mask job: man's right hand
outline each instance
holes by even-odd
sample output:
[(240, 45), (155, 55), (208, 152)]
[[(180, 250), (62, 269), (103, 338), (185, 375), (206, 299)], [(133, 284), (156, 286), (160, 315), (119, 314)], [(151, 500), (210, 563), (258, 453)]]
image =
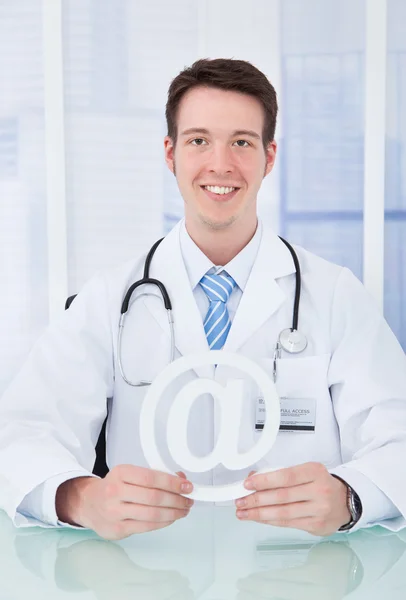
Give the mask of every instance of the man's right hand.
[(166, 527), (189, 513), (194, 501), (180, 495), (192, 492), (193, 484), (183, 476), (172, 475), (146, 468), (129, 465), (118, 465), (109, 472), (104, 479), (89, 477), (74, 478), (65, 482), (58, 487), (56, 495), (56, 510), (59, 520), (71, 524), (89, 528), (105, 539), (114, 540), (125, 538), (135, 533), (141, 533)]

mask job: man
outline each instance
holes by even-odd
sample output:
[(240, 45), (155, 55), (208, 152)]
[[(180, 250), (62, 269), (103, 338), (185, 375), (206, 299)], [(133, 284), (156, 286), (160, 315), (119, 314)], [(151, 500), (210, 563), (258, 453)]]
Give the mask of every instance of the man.
[[(68, 525), (91, 528), (105, 538), (114, 539), (166, 526), (187, 515), (193, 502), (186, 498), (194, 483), (221, 484), (232, 482), (233, 476), (220, 464), (209, 473), (174, 476), (147, 468), (138, 435), (139, 412), (147, 387), (127, 385), (120, 373), (117, 340), (121, 302), (131, 284), (143, 275), (145, 256), (92, 279), (57, 323), (40, 339), (22, 370), (2, 399), (0, 414), (0, 503), (17, 525)], [(295, 285), (295, 268), (289, 250), (275, 234), (265, 229), (257, 217), (257, 194), (263, 178), (273, 170), (277, 148), (274, 139), (277, 111), (276, 92), (263, 74), (244, 60), (200, 60), (177, 76), (170, 86), (166, 111), (168, 134), (164, 142), (166, 163), (176, 177), (185, 205), (185, 219), (159, 244), (151, 264), (150, 277), (164, 282), (173, 305), (176, 357), (214, 348), (244, 354), (272, 372), (274, 348), (280, 331), (290, 326)], [(365, 290), (350, 272), (297, 248), (302, 275), (300, 326), (309, 343), (299, 356), (283, 354), (277, 362), (277, 390), (295, 408), (304, 399), (308, 406), (315, 432), (282, 432), (261, 466), (280, 469), (266, 474), (249, 475), (244, 484), (255, 493), (236, 502), (237, 517), (282, 526), (299, 528), (320, 536), (381, 522), (390, 529), (402, 528), (406, 511), (406, 483), (403, 461), (406, 451), (406, 363), (403, 351)], [(121, 344), (122, 367), (130, 381), (152, 380), (167, 364), (170, 345), (168, 322), (157, 289), (150, 285), (132, 297)], [(190, 415), (190, 442), (196, 455), (208, 455), (214, 447), (219, 424), (218, 411), (211, 398), (201, 398)], [(169, 406), (175, 394), (198, 374), (225, 383), (231, 374), (220, 364), (214, 369), (202, 367), (180, 378), (166, 394), (157, 417), (157, 434), (166, 463), (177, 469), (164, 444)], [(91, 476), (96, 440), (106, 413), (106, 397), (109, 401), (107, 456), (110, 471), (104, 479)], [(239, 441), (246, 447), (258, 440), (251, 414), (256, 395), (250, 392), (246, 412), (246, 429)]]

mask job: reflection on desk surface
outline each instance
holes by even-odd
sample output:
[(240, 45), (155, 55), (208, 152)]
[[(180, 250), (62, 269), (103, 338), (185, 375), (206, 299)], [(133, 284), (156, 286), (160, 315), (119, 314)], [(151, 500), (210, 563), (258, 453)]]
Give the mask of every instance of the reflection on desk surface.
[(165, 529), (134, 536), (118, 542), (105, 541), (92, 532), (64, 529), (15, 529), (4, 513), (0, 512), (0, 599), (15, 600), (25, 599), (38, 600), (69, 598), (107, 600), (265, 600), (340, 600), (347, 597), (358, 600), (403, 600), (406, 596), (406, 529), (396, 534), (380, 528), (365, 529), (351, 534), (338, 534), (329, 538), (317, 538), (303, 532), (238, 521), (233, 507), (195, 506), (187, 517)]

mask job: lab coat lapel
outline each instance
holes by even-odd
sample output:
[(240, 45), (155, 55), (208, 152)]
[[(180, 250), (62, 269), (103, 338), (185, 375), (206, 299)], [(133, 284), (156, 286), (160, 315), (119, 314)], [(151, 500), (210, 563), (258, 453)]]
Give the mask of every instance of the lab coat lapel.
[[(204, 352), (209, 350), (200, 312), (196, 303), (185, 266), (181, 251), (179, 235), (180, 231), (180, 223), (173, 229), (160, 244), (151, 262), (150, 276), (163, 282), (168, 292), (172, 305), (174, 323), (175, 345), (182, 356)], [(154, 302), (149, 301), (146, 295), (145, 300), (146, 306), (163, 329), (169, 334), (167, 315), (163, 307)], [(214, 366), (202, 366), (195, 369), (199, 377), (213, 378)], [(156, 288), (151, 287), (151, 293), (156, 294)]]
[(277, 278), (288, 275), (295, 272), (293, 261), (289, 250), (274, 232), (264, 227), (259, 250), (237, 310), (224, 347), (224, 351), (237, 352), (249, 337), (255, 333), (271, 315), (275, 313), (286, 298), (285, 294), (276, 281)]

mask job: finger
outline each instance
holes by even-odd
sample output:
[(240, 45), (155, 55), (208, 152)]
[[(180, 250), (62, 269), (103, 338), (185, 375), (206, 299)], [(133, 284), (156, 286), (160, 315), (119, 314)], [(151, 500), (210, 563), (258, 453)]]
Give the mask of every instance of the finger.
[(180, 494), (190, 493), (193, 489), (193, 484), (189, 481), (177, 476), (152, 469), (130, 465), (121, 465), (115, 468), (119, 475), (125, 483), (147, 488), (160, 489)]
[(139, 504), (149, 506), (173, 508), (183, 509), (190, 508), (195, 502), (191, 499), (177, 494), (154, 488), (146, 488), (127, 484), (123, 484), (123, 491), (120, 497), (120, 500), (126, 503)]
[(189, 509), (184, 509), (148, 506), (132, 503), (122, 503), (120, 506), (119, 520), (131, 519), (135, 521), (142, 521), (156, 523), (174, 521), (183, 518), (189, 514)]
[(265, 506), (244, 510), (238, 509), (236, 514), (239, 519), (244, 520), (250, 520), (263, 522), (274, 521), (281, 521), (286, 522), (305, 517), (307, 518), (315, 516), (317, 509), (316, 503), (305, 501), (282, 505), (270, 506)]
[(327, 472), (326, 467), (320, 463), (307, 463), (300, 465), (282, 469), (268, 473), (258, 474), (248, 478), (244, 483), (245, 487), (249, 489), (261, 490), (295, 486), (313, 482), (319, 477), (323, 475)]
[(180, 477), (184, 479), (188, 479), (187, 478), (184, 472), (180, 471), (177, 471), (176, 474)]
[(298, 486), (283, 488), (279, 488), (272, 490), (267, 490), (256, 492), (245, 497), (235, 500), (236, 507), (245, 509), (263, 506), (271, 506), (312, 500), (314, 495), (314, 486), (311, 484), (304, 484)]

